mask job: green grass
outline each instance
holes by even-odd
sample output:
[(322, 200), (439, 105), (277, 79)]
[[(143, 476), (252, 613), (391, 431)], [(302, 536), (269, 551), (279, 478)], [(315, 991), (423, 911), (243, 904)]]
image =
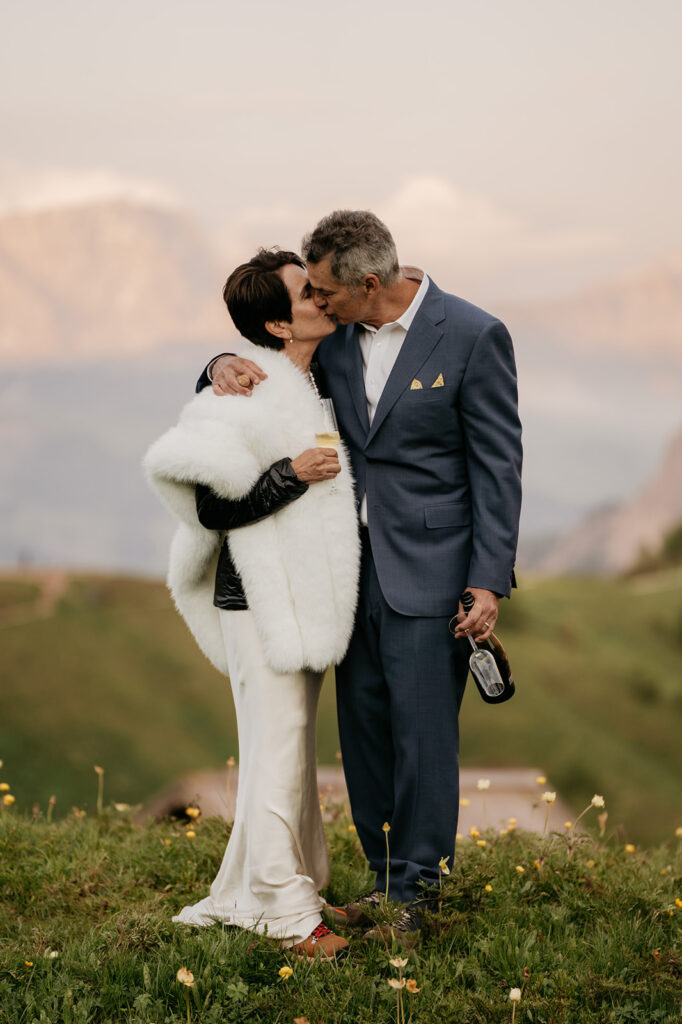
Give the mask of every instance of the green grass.
[[(0, 779), (10, 782), (19, 807), (46, 806), (51, 793), (57, 796), (55, 816), (62, 816), (74, 805), (94, 807), (96, 788), (93, 764), (106, 768), (106, 797), (134, 804), (148, 798), (155, 790), (189, 771), (218, 768), (239, 751), (229, 685), (203, 658), (173, 607), (163, 584), (123, 578), (75, 577), (49, 617), (29, 618), (38, 596), (37, 585), (17, 577), (0, 579), (0, 688), (3, 694), (0, 727)], [(518, 691), (510, 703), (495, 707), (484, 704), (470, 684), (461, 717), (461, 765), (537, 767), (576, 812), (596, 792), (606, 794), (611, 826), (622, 826), (623, 836), (639, 843), (660, 843), (682, 823), (680, 780), (682, 776), (682, 585), (664, 574), (648, 589), (639, 581), (564, 579), (523, 584), (510, 602), (502, 602), (498, 632), (509, 651)], [(319, 760), (333, 764), (338, 745), (332, 679), (323, 688), (319, 721)]]
[[(13, 808), (1, 815), (0, 831), (0, 1022), (28, 1024), (123, 1022), (145, 1024), (186, 1021), (185, 994), (175, 975), (182, 965), (192, 970), (191, 1021), (288, 1024), (303, 1016), (312, 1024), (383, 1024), (396, 1020), (396, 997), (387, 980), (397, 975), (384, 948), (353, 940), (349, 958), (339, 965), (301, 964), (268, 939), (235, 929), (197, 930), (173, 926), (170, 916), (186, 903), (203, 898), (220, 862), (230, 827), (216, 818), (198, 822), (195, 839), (187, 838), (182, 824), (172, 821), (142, 828), (108, 808), (102, 816), (71, 817), (56, 823), (28, 819)], [(680, 932), (682, 910), (674, 902), (682, 893), (682, 857), (679, 843), (628, 854), (620, 841), (511, 833), (505, 836), (488, 834), (484, 849), (467, 840), (459, 845), (457, 861), (425, 923), (422, 942), (411, 952), (403, 973), (422, 988), (411, 1007), (414, 1024), (487, 1024), (511, 1021), (510, 988), (523, 988), (515, 1021), (547, 1024), (679, 1024), (682, 995)], [(333, 876), (327, 895), (331, 902), (344, 901), (370, 885), (367, 867), (347, 819), (341, 814), (328, 828)], [(294, 975), (281, 980), (278, 969), (290, 962)], [(404, 992), (408, 1020), (411, 1005)]]

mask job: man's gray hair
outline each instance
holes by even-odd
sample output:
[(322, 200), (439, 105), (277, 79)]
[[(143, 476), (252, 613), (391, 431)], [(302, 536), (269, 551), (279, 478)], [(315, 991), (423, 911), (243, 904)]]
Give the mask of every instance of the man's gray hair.
[(304, 237), (302, 243), (302, 253), (305, 260), (313, 264), (319, 263), (325, 256), (331, 255), (331, 270), (335, 278), (345, 286), (356, 289), (367, 274), (375, 274), (384, 286), (391, 286), (398, 279), (400, 271), (395, 243), (388, 229), (378, 217), (369, 211), (356, 211), (342, 210), (333, 212), (321, 220), (310, 234)]

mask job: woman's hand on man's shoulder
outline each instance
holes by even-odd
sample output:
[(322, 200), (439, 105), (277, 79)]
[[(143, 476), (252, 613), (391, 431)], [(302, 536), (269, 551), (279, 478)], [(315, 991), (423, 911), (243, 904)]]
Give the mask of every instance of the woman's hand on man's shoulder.
[(269, 376), (255, 363), (242, 357), (231, 355), (223, 355), (214, 361), (210, 369), (213, 392), (218, 395), (239, 395), (250, 396), (254, 387)]

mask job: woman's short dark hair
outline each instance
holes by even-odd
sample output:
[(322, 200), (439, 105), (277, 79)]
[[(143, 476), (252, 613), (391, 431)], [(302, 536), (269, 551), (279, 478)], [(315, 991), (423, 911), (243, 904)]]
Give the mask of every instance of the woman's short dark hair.
[(265, 323), (272, 321), (292, 322), (291, 300), (285, 283), (278, 272), (283, 267), (292, 263), (304, 269), (303, 260), (295, 252), (261, 248), (253, 258), (236, 268), (229, 276), (223, 290), (223, 297), (235, 326), (242, 336), (258, 345), (275, 349), (282, 349), (285, 343), (266, 330)]

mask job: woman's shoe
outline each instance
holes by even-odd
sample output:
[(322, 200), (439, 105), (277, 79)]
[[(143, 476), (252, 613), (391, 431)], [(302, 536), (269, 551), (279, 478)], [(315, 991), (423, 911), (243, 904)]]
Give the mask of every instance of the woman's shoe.
[(332, 960), (340, 956), (346, 955), (349, 945), (347, 940), (331, 931), (326, 925), (320, 923), (306, 939), (294, 945), (291, 949), (294, 954), (311, 962), (317, 959)]

